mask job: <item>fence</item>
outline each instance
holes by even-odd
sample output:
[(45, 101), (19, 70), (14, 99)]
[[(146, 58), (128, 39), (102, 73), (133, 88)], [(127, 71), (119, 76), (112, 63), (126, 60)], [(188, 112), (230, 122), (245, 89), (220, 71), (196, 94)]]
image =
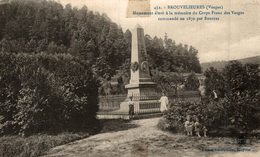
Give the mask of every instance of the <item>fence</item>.
[[(160, 106), (159, 106), (158, 102), (152, 101), (153, 100), (159, 100), (161, 96), (161, 93), (158, 93), (150, 94), (145, 93), (141, 95), (136, 94), (132, 95), (133, 101), (137, 101), (139, 100), (143, 101), (138, 108), (141, 109), (137, 111), (137, 110), (134, 112), (143, 112), (143, 110), (146, 110), (157, 111)], [(119, 95), (115, 95), (99, 96), (99, 110), (102, 111), (111, 111), (120, 109), (120, 103), (123, 102), (128, 99), (126, 94), (121, 94)], [(167, 93), (167, 96), (169, 100), (169, 102), (184, 101), (200, 101), (200, 96), (198, 91), (179, 91), (178, 94), (174, 93)]]
[(99, 110), (102, 111), (111, 111), (120, 109), (120, 103), (124, 101), (126, 99), (127, 95), (125, 94), (121, 94), (119, 95), (113, 95), (103, 96), (99, 96)]

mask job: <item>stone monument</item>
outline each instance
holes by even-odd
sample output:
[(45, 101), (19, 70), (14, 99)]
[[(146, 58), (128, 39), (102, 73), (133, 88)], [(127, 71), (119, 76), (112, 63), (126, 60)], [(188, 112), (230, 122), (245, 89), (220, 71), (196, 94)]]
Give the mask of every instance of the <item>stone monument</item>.
[(160, 105), (158, 101), (158, 95), (156, 92), (156, 85), (151, 79), (146, 49), (144, 37), (144, 32), (143, 28), (139, 25), (137, 25), (132, 32), (131, 55), (131, 68), (130, 66), (131, 74), (130, 82), (129, 84), (125, 86), (128, 92), (127, 93), (127, 99), (123, 102), (120, 105), (120, 111), (128, 111), (128, 106), (127, 102), (132, 95), (133, 98), (134, 103), (135, 101), (135, 113), (146, 113), (159, 112)]

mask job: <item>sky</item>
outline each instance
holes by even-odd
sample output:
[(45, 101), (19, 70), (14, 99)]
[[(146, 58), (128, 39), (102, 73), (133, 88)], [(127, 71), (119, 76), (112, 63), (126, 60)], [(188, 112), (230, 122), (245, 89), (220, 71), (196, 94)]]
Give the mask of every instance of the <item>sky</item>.
[[(149, 34), (151, 36), (157, 36), (163, 38), (166, 32), (168, 37), (174, 39), (177, 44), (181, 43), (194, 46), (199, 52), (198, 56), (201, 63), (205, 62), (227, 60), (237, 59), (260, 55), (260, 0), (144, 0), (146, 1), (150, 1), (150, 5), (151, 11), (155, 11), (154, 7), (158, 6), (177, 5), (202, 5), (223, 6), (223, 10), (234, 11), (241, 11), (245, 13), (244, 15), (236, 16), (227, 16), (219, 15), (220, 21), (201, 21), (197, 22), (195, 21), (191, 22), (187, 21), (158, 21), (158, 15), (153, 15), (149, 17), (142, 17), (128, 18), (127, 15), (128, 4), (129, 4), (128, 0), (57, 0), (64, 5), (70, 3), (72, 6), (80, 8), (84, 5), (88, 7), (91, 10), (107, 14), (111, 19), (122, 27), (124, 31), (127, 29), (132, 29), (139, 23), (144, 29), (145, 34)], [(187, 10), (178, 10), (182, 12)]]

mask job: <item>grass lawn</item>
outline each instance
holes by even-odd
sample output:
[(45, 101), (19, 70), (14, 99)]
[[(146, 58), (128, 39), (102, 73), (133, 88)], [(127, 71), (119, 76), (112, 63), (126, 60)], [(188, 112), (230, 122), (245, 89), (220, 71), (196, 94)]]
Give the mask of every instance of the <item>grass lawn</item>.
[(87, 133), (71, 133), (66, 132), (56, 135), (52, 135), (40, 134), (34, 135), (27, 137), (22, 137), (17, 135), (11, 136), (6, 136), (0, 137), (0, 156), (3, 157), (11, 157), (15, 156), (24, 157), (32, 157), (41, 155), (44, 152), (48, 150), (53, 147), (67, 143), (83, 138), (87, 137), (90, 135)]
[[(65, 132), (56, 135), (40, 134), (33, 135), (28, 137), (22, 137), (17, 135), (9, 136), (4, 136), (0, 137), (0, 157), (11, 157), (15, 156), (24, 157), (32, 157), (41, 155), (45, 152), (52, 148), (56, 146), (62, 145), (70, 142), (84, 138), (91, 136), (89, 135), (91, 134), (82, 132), (78, 133), (75, 133)], [(107, 132), (111, 132), (129, 129), (130, 128), (136, 127), (135, 125), (131, 125), (127, 124), (127, 121), (123, 120), (101, 120), (101, 124), (104, 126), (102, 130), (101, 129), (101, 133)], [(1, 128), (1, 123), (0, 126)]]

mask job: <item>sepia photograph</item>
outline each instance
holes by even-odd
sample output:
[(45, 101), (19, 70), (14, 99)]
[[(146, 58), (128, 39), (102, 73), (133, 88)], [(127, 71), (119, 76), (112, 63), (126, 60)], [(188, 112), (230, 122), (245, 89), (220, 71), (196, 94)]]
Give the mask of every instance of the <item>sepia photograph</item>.
[(260, 157), (260, 7), (260, 0), (0, 0), (0, 157)]

